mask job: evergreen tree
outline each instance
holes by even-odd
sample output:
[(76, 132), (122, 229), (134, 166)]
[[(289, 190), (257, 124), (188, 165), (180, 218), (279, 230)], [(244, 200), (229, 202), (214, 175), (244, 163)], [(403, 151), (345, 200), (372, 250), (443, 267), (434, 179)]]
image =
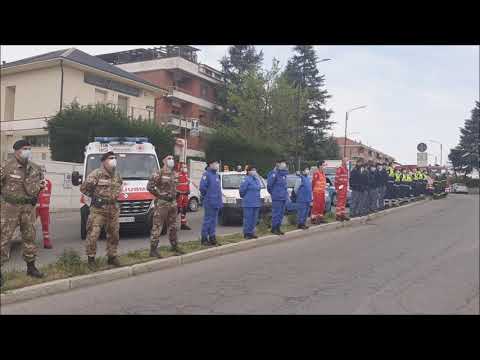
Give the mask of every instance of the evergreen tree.
[[(323, 75), (321, 75), (317, 67), (318, 59), (313, 47), (309, 45), (299, 45), (294, 48), (294, 55), (288, 62), (284, 74), (288, 81), (300, 91), (305, 90), (307, 101), (307, 109), (299, 121), (304, 128), (304, 155), (310, 154), (311, 157), (314, 153), (326, 152), (320, 148), (329, 144), (326, 140), (326, 130), (331, 129), (333, 122), (329, 120), (332, 111), (325, 108), (326, 100), (331, 97), (326, 89), (324, 89), (325, 80)], [(317, 148), (312, 150), (312, 146)]]

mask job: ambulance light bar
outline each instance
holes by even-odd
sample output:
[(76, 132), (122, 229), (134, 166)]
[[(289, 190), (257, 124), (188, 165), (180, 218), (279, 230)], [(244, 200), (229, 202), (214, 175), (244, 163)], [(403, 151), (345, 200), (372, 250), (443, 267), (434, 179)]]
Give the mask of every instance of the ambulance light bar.
[(94, 137), (94, 142), (107, 143), (115, 142), (122, 143), (135, 143), (139, 144), (144, 143), (149, 141), (150, 140), (146, 137)]

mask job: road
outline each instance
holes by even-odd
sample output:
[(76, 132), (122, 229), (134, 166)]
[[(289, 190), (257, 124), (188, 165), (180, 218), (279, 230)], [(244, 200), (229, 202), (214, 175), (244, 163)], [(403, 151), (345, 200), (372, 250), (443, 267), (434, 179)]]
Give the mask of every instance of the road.
[(238, 253), (230, 254), (174, 268), (20, 303), (2, 307), (1, 312), (5, 314), (479, 314), (479, 195), (449, 195), (448, 198), (417, 205), (371, 221), (366, 224), (323, 233), (307, 234), (302, 237)]
[[(85, 242), (80, 239), (80, 216), (79, 211), (71, 211), (52, 213), (50, 226), (52, 241), (54, 245), (53, 249), (44, 249), (42, 245), (42, 232), (39, 218), (37, 221), (37, 238), (36, 242), (39, 250), (36, 262), (40, 265), (54, 262), (59, 255), (67, 248), (74, 249), (84, 256), (85, 249)], [(126, 253), (133, 250), (149, 248), (149, 237), (144, 235), (137, 235), (122, 232), (119, 247), (119, 253)], [(189, 224), (193, 229), (189, 231), (183, 230), (179, 231), (179, 241), (190, 241), (199, 239), (203, 216), (203, 210), (201, 207), (198, 212), (192, 213), (187, 213), (187, 219)], [(6, 272), (14, 270), (23, 271), (26, 267), (25, 263), (22, 259), (22, 247), (20, 241), (16, 241), (12, 244), (9, 263), (2, 265), (2, 270)], [(238, 232), (241, 232), (241, 225), (230, 225), (228, 226), (218, 226), (217, 232), (219, 235)], [(106, 245), (105, 240), (100, 240), (97, 245), (97, 254), (100, 256), (105, 255), (105, 249)], [(162, 236), (159, 244), (164, 245), (169, 244), (168, 240), (168, 236)]]

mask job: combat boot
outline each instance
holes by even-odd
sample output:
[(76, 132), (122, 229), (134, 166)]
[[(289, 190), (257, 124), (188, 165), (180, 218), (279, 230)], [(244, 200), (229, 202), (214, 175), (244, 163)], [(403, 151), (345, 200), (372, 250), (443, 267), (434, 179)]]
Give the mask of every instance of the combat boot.
[(182, 230), (191, 230), (191, 229), (188, 225), (184, 224), (182, 224), (180, 228)]
[(201, 241), (201, 245), (206, 246), (210, 245), (209, 244), (208, 238), (203, 236), (202, 235)]
[(157, 249), (157, 246), (155, 245), (151, 245), (150, 249), (150, 253), (149, 256), (152, 257), (161, 258), (161, 256)]
[(336, 216), (336, 221), (344, 221), (343, 217), (339, 215)]
[(112, 265), (116, 267), (120, 267), (121, 265), (118, 259), (118, 257), (114, 256), (112, 257), (108, 257), (107, 265), (108, 263), (108, 265)]
[(98, 270), (97, 269), (97, 265), (95, 259), (95, 257), (90, 257), (89, 255), (88, 260), (88, 266), (89, 270), (94, 271)]
[(30, 262), (27, 262), (27, 275), (37, 278), (43, 278), (44, 276), (35, 266), (35, 265), (34, 261)]
[(349, 221), (350, 219), (351, 218), (345, 215), (343, 215), (343, 220), (345, 221)]
[(218, 244), (217, 239), (216, 241), (216, 236), (211, 236), (210, 235), (209, 240), (210, 245), (217, 246)]
[(171, 247), (171, 251), (175, 253), (176, 256), (185, 254), (185, 253), (182, 249), (177, 246), (179, 245), (175, 245)]

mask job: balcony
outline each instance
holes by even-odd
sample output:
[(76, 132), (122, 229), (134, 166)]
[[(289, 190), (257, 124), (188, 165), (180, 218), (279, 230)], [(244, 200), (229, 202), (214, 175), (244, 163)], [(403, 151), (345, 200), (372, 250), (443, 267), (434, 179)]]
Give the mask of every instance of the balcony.
[(212, 133), (215, 129), (200, 124), (200, 120), (198, 118), (186, 117), (180, 115), (172, 114), (160, 114), (158, 117), (159, 121), (163, 124), (183, 129), (192, 130), (191, 136), (196, 134), (194, 133)]
[(210, 77), (218, 81), (223, 81), (223, 73), (207, 65), (203, 64), (199, 64), (198, 69), (199, 73), (205, 74), (205, 75)]
[(170, 86), (168, 89), (168, 94), (165, 96), (168, 98), (174, 98), (185, 102), (192, 103), (210, 110), (218, 109), (219, 106), (209, 101), (199, 97), (193, 96), (189, 90), (184, 89), (177, 86)]

